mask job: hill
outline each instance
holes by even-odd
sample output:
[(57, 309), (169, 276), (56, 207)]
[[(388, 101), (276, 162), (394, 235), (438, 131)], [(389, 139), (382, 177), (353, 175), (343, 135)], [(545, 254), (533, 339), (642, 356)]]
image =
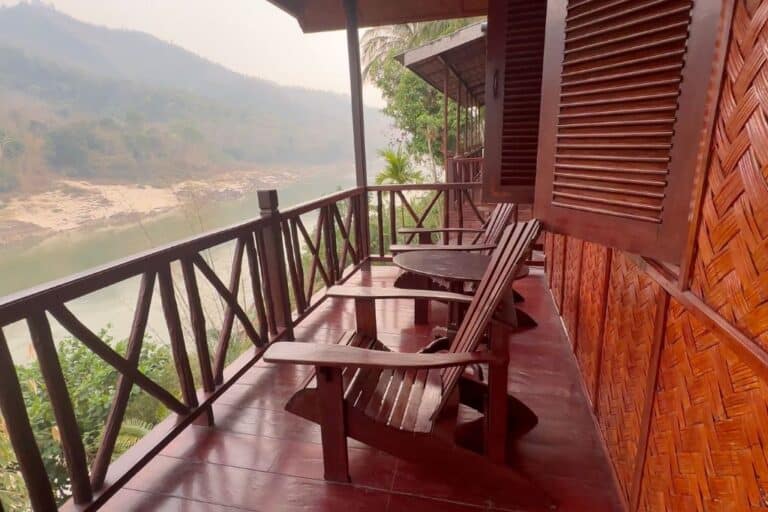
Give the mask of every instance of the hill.
[[(0, 191), (40, 188), (52, 174), (99, 180), (113, 180), (139, 182), (167, 181), (193, 175), (262, 164), (310, 165), (352, 162), (351, 124), (348, 96), (281, 86), (271, 82), (238, 74), (181, 48), (139, 32), (109, 29), (80, 22), (51, 8), (37, 4), (22, 4), (0, 9)], [(386, 144), (387, 119), (375, 109), (366, 109), (367, 132), (372, 149)]]

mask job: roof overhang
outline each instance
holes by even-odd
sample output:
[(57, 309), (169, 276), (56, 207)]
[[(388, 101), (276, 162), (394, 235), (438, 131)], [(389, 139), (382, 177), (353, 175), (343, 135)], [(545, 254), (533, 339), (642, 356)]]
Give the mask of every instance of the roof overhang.
[[(479, 16), (487, 15), (488, 0), (357, 0), (358, 22), (359, 27), (366, 27), (445, 19)], [(267, 0), (297, 19), (304, 33), (346, 29), (346, 21), (343, 0)]]
[[(486, 44), (485, 23), (477, 23), (396, 56), (399, 61), (439, 91), (443, 92), (446, 66), (449, 72), (447, 96), (458, 102), (459, 83), (480, 105), (484, 105), (486, 53)], [(462, 98), (466, 97), (462, 91)]]

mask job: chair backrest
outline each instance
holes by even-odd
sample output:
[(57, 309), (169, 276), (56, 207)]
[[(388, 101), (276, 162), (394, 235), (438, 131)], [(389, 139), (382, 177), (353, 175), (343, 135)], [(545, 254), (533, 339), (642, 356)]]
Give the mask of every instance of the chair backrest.
[[(506, 226), (508, 225), (514, 213), (515, 205), (508, 203), (500, 203), (494, 208), (484, 226), (484, 230), (474, 242), (478, 244), (487, 244), (492, 245), (498, 243)], [(490, 251), (485, 252), (490, 254)]]
[[(451, 352), (471, 352), (476, 350), (496, 308), (511, 284), (519, 264), (539, 232), (539, 223), (536, 219), (508, 226), (504, 230), (500, 241), (492, 253), (490, 262), (476, 291), (449, 350)], [(454, 367), (443, 370), (443, 397), (436, 413), (442, 409), (463, 372), (463, 367)]]

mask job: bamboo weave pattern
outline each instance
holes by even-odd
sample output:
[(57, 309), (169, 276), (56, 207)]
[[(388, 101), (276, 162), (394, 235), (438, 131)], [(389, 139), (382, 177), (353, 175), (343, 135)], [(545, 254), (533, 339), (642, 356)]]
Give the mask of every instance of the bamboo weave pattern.
[(768, 65), (765, 58), (768, 45), (768, 2), (740, 0), (736, 4), (712, 143), (706, 185), (702, 203), (701, 224), (697, 239), (697, 252), (691, 285), (692, 290), (725, 318), (751, 337), (764, 348), (768, 349), (768, 228), (768, 92)]
[(601, 381), (598, 393), (598, 416), (601, 429), (619, 478), (622, 492), (629, 498), (641, 430), (641, 417), (646, 398), (646, 382), (651, 353), (657, 304), (661, 297), (662, 289), (623, 254), (616, 252), (612, 260), (601, 372)]
[(653, 410), (647, 457), (643, 479), (640, 510), (652, 512), (667, 511), (738, 511), (765, 510), (768, 506), (768, 387), (756, 374), (678, 303), (673, 300), (670, 306)]
[(567, 247), (564, 274), (562, 317), (572, 346), (577, 344), (577, 334), (581, 269), (582, 263), (581, 259), (582, 249), (584, 243), (582, 240), (572, 237), (568, 237), (566, 243)]
[(594, 243), (584, 242), (583, 247), (582, 274), (580, 286), (580, 299), (576, 354), (589, 395), (590, 400), (595, 403), (600, 351), (602, 341), (601, 336), (605, 310), (606, 299), (603, 292), (608, 276), (608, 248)]

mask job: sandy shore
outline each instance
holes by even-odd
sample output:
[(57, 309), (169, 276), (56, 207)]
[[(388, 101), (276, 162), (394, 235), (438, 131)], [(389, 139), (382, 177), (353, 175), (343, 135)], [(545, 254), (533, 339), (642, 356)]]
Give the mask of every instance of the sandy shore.
[(21, 242), (27, 239), (107, 223), (116, 224), (160, 214), (179, 207), (190, 200), (210, 200), (234, 198), (254, 189), (294, 182), (298, 177), (290, 171), (262, 170), (255, 171), (239, 171), (220, 174), (208, 180), (187, 180), (165, 187), (121, 184), (102, 184), (71, 180), (61, 180), (52, 185), (49, 191), (13, 198), (0, 204), (0, 246)]

